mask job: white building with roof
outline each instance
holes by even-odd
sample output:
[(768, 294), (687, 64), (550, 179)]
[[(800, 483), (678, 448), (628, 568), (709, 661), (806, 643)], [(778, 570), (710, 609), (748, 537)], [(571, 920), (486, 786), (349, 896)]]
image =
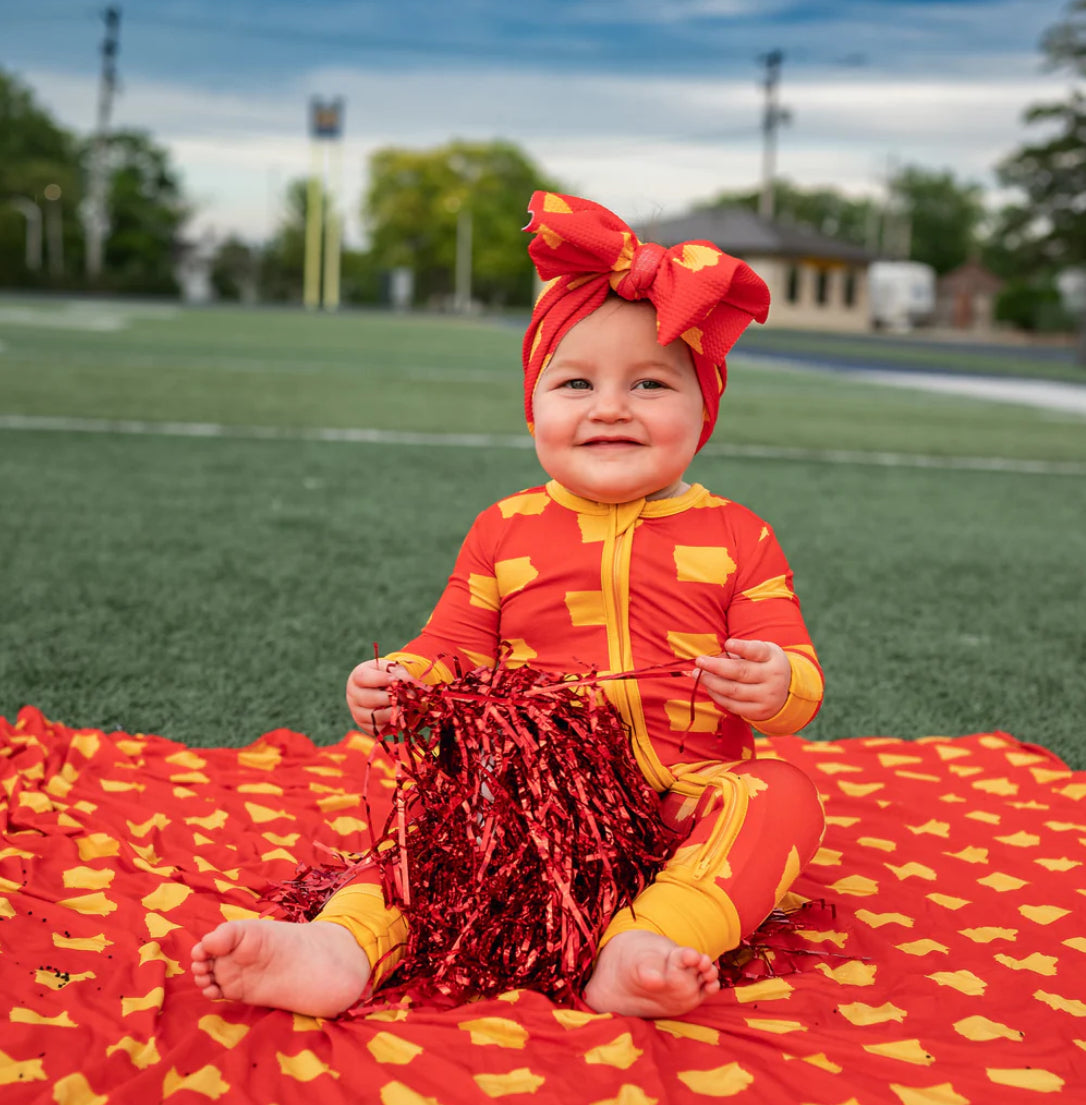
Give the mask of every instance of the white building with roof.
[(704, 240), (747, 262), (768, 284), (772, 302), (767, 326), (857, 332), (871, 329), (868, 289), (868, 269), (875, 256), (864, 248), (797, 226), (768, 220), (743, 207), (696, 210), (683, 216), (659, 219), (634, 229), (639, 238), (668, 246), (689, 240)]

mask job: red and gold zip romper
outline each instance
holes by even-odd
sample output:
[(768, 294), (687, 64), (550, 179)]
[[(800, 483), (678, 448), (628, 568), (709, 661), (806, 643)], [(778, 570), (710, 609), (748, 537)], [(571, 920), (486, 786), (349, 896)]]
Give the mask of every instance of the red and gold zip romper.
[[(793, 669), (788, 699), (778, 714), (756, 726), (768, 735), (795, 732), (812, 719), (822, 702), (823, 677), (800, 611), (787, 561), (769, 526), (750, 511), (695, 484), (678, 497), (605, 505), (580, 498), (554, 481), (503, 499), (479, 515), (463, 543), (448, 585), (420, 636), (388, 656), (428, 682), (450, 681), (457, 664), (464, 670), (494, 663), (502, 641), (512, 646), (510, 660), (557, 674), (630, 671), (719, 653), (730, 636), (775, 642), (783, 648)], [(612, 920), (601, 943), (630, 928), (655, 930), (716, 958), (759, 925), (819, 847), (824, 821), (816, 790), (801, 770), (779, 760), (755, 760), (751, 723), (720, 710), (703, 690), (695, 693), (691, 720), (691, 683), (661, 675), (601, 684), (629, 728), (634, 756), (649, 783), (661, 794), (664, 818), (689, 830), (686, 840), (652, 885)], [(319, 919), (343, 923), (358, 937), (372, 960), (402, 937), (402, 916), (383, 906), (376, 886), (355, 884), (333, 897)]]

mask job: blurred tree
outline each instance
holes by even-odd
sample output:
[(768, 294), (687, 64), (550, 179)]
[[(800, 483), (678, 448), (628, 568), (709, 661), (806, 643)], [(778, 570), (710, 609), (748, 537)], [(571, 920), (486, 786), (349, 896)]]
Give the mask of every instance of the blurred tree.
[(995, 317), (1001, 321), (1009, 323), (1023, 330), (1037, 333), (1066, 332), (1074, 328), (1075, 320), (1063, 303), (1060, 291), (1053, 276), (1047, 273), (1034, 276), (1017, 274), (1003, 286), (997, 298), (995, 308)]
[(1042, 37), (1041, 47), (1051, 68), (1067, 68), (1081, 76), (1086, 74), (1086, 0), (1068, 0), (1065, 18), (1045, 31)]
[(232, 235), (221, 242), (216, 249), (212, 259), (210, 277), (212, 287), (217, 298), (232, 301), (253, 302), (257, 297), (257, 282), (260, 257), (258, 251), (237, 237)]
[[(774, 184), (774, 209), (778, 221), (793, 224), (840, 240), (874, 248), (878, 214), (875, 202), (869, 198), (851, 198), (833, 188), (802, 189), (785, 180), (776, 180)], [(758, 211), (760, 193), (759, 189), (745, 192), (725, 192), (699, 206), (704, 209), (737, 206), (745, 207), (753, 211)]]
[[(257, 293), (260, 299), (282, 302), (302, 302), (305, 241), (305, 224), (308, 189), (308, 179), (302, 178), (288, 184), (284, 207), (284, 214), (275, 233), (258, 257)], [(341, 252), (340, 297), (343, 304), (378, 303), (382, 295), (380, 274), (370, 252), (344, 248)]]
[(909, 259), (931, 265), (940, 276), (961, 265), (978, 251), (982, 226), (986, 215), (983, 189), (978, 184), (958, 182), (952, 172), (907, 166), (894, 175), (890, 183), (891, 193), (909, 228)]
[(371, 251), (344, 249), (341, 255), (340, 293), (342, 302), (346, 304), (376, 304), (386, 297), (381, 273)]
[(156, 144), (148, 133), (139, 129), (111, 133), (108, 146), (109, 180), (107, 203), (109, 232), (105, 242), (103, 284), (113, 291), (148, 294), (176, 294), (179, 289), (174, 270), (182, 248), (181, 230), (190, 213), (182, 194), (179, 178), (171, 165), (168, 152)]
[(290, 182), (287, 188), (283, 215), (275, 233), (265, 246), (259, 259), (258, 294), (261, 299), (276, 302), (301, 302), (302, 294), (305, 240), (305, 218), (308, 182), (303, 178)]
[[(73, 287), (82, 285), (84, 237), (79, 214), (90, 144), (61, 127), (36, 102), (32, 92), (13, 77), (0, 70), (0, 284)], [(189, 213), (167, 151), (143, 131), (122, 131), (111, 134), (108, 149), (109, 180), (107, 202), (110, 228), (105, 247), (103, 286), (115, 291), (176, 294), (178, 287), (173, 271), (182, 246), (179, 236)], [(41, 267), (35, 272), (27, 265), (27, 215), (41, 224)], [(55, 272), (62, 257), (63, 272)]]
[[(77, 213), (82, 194), (76, 139), (58, 124), (36, 101), (31, 90), (0, 69), (0, 285), (50, 284), (64, 278), (52, 270), (62, 258), (65, 271), (76, 273), (81, 272), (82, 236)], [(22, 210), (27, 201), (37, 206), (41, 232), (41, 269), (32, 272), (27, 265), (27, 217)]]
[[(982, 190), (977, 185), (957, 183), (952, 174), (910, 166), (897, 173), (891, 181), (892, 200), (887, 211), (874, 198), (852, 198), (831, 187), (804, 189), (780, 179), (774, 185), (776, 219), (879, 252), (894, 253), (901, 227), (909, 226), (908, 254), (911, 259), (930, 264), (941, 274), (964, 262), (976, 248), (984, 211)], [(760, 190), (723, 193), (702, 206), (706, 207), (741, 206), (758, 210)]]
[(437, 149), (418, 151), (392, 147), (379, 150), (371, 157), (369, 189), (363, 204), (363, 220), (370, 230), (373, 260), (383, 271), (406, 265), (414, 271), (416, 298), (429, 303), (449, 297), (454, 289), (458, 219), (466, 204), (472, 217), (472, 297), (497, 305), (508, 303), (528, 304), (532, 298), (533, 272), (521, 229), (527, 221), (527, 204), (533, 190), (556, 188), (516, 145), (502, 141), (479, 143), (454, 141)]
[(1008, 203), (991, 215), (980, 255), (984, 265), (1005, 281), (1004, 286), (996, 301), (995, 318), (1024, 330), (1038, 332), (1070, 331), (1074, 329), (1076, 321), (1064, 305), (1056, 282), (1057, 270), (1044, 259), (1034, 240), (1033, 213), (1024, 204)]
[[(1034, 279), (1053, 278), (1058, 269), (1086, 265), (1086, 96), (1074, 79), (1086, 77), (1086, 0), (1070, 0), (1064, 19), (1046, 31), (1041, 42), (1047, 68), (1069, 70), (1073, 81), (1067, 101), (1034, 105), (1026, 113), (1027, 124), (1047, 124), (1045, 136), (1011, 154), (997, 167), (1001, 183), (1021, 190), (1026, 201), (1019, 207), (1004, 212), (1005, 225), (1018, 235), (1020, 261)], [(1078, 359), (1086, 367), (1086, 310), (1081, 320)]]

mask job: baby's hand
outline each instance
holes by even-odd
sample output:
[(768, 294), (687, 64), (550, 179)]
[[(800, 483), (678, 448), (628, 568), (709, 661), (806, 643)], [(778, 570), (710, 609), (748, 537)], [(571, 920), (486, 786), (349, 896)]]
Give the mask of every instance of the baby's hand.
[(700, 656), (694, 661), (702, 673), (700, 682), (715, 703), (723, 709), (751, 721), (761, 721), (773, 717), (786, 704), (791, 678), (791, 667), (786, 654), (780, 646), (771, 642), (730, 638), (725, 643), (725, 654), (718, 656)]
[(376, 735), (389, 726), (392, 717), (391, 698), (387, 689), (391, 683), (397, 680), (408, 680), (412, 677), (400, 664), (380, 659), (374, 659), (359, 664), (351, 673), (347, 681), (346, 698), (351, 715), (360, 730), (370, 735)]

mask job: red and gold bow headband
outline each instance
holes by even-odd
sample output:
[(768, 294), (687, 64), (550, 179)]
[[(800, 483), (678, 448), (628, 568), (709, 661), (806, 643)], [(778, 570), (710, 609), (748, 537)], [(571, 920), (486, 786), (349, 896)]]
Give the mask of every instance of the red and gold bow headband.
[(767, 285), (749, 266), (706, 241), (685, 242), (667, 249), (655, 243), (641, 243), (627, 224), (603, 206), (579, 197), (536, 191), (529, 205), (531, 220), (524, 229), (535, 236), (527, 248), (541, 279), (550, 282), (538, 299), (524, 340), (525, 412), (530, 429), (533, 424), (532, 400), (537, 381), (562, 337), (578, 322), (600, 307), (611, 291), (629, 301), (647, 299), (657, 311), (659, 344), (665, 345), (681, 337), (690, 348), (704, 401), (705, 421), (698, 448), (712, 435), (726, 381), (726, 355), (752, 319), (765, 323), (770, 303)]

